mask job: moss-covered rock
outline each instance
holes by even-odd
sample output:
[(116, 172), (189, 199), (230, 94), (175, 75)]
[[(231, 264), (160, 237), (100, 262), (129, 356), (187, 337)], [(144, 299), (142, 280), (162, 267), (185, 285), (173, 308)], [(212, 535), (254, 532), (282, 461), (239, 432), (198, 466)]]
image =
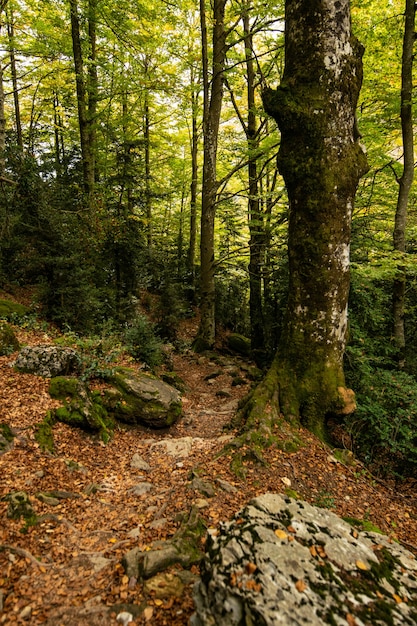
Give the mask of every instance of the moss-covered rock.
[(0, 319), (0, 356), (3, 356), (11, 354), (16, 351), (19, 350), (20, 346), (17, 338), (11, 326), (4, 321)]
[(14, 434), (10, 426), (6, 423), (0, 423), (0, 456), (6, 452), (11, 448), (13, 444)]
[(114, 422), (103, 405), (102, 399), (99, 393), (90, 391), (87, 386), (78, 379), (66, 377), (57, 377), (51, 379), (49, 391), (51, 396), (63, 401), (64, 405), (53, 411), (53, 418), (57, 420), (72, 426), (78, 427), (89, 432), (98, 433), (103, 441), (106, 442), (110, 439), (112, 431), (114, 427)]
[(53, 411), (48, 411), (43, 421), (38, 424), (35, 428), (34, 436), (40, 447), (44, 451), (48, 451), (53, 454), (54, 450), (53, 427), (56, 421), (56, 418)]
[(0, 299), (0, 318), (8, 319), (16, 317), (23, 317), (29, 313), (29, 309), (21, 304), (6, 300)]
[(7, 518), (18, 520), (23, 517), (27, 526), (35, 524), (37, 519), (35, 512), (31, 504), (30, 499), (27, 493), (22, 491), (8, 493), (4, 498), (8, 503)]
[(244, 356), (249, 356), (251, 349), (251, 340), (242, 335), (237, 333), (231, 333), (227, 339), (228, 347), (235, 352)]
[(114, 388), (105, 394), (104, 402), (107, 409), (116, 420), (132, 424), (144, 424), (152, 428), (166, 428), (175, 423), (182, 413), (182, 406), (180, 394), (178, 390), (152, 375), (134, 371), (127, 368), (119, 368), (112, 379)]

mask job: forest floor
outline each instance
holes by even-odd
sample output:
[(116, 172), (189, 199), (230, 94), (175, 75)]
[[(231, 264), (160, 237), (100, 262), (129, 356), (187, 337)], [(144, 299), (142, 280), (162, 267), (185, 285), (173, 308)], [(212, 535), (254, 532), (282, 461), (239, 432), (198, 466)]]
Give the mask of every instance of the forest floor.
[[(417, 480), (399, 483), (379, 480), (368, 473), (360, 463), (345, 465), (335, 459), (331, 450), (304, 429), (298, 432), (304, 444), (296, 452), (286, 453), (274, 445), (265, 451), (266, 466), (247, 464), (245, 478), (240, 479), (230, 470), (230, 455), (216, 456), (224, 447), (224, 426), (231, 420), (239, 401), (250, 389), (243, 359), (235, 358), (235, 365), (242, 373), (240, 385), (233, 386), (229, 368), (222, 368), (212, 359), (188, 352), (172, 356), (175, 371), (187, 385), (183, 400), (184, 416), (170, 431), (150, 431), (144, 428), (120, 427), (107, 445), (83, 432), (58, 423), (54, 428), (55, 454), (42, 451), (34, 438), (34, 428), (57, 403), (48, 394), (48, 380), (33, 375), (18, 373), (10, 366), (17, 354), (0, 358), (0, 423), (8, 423), (16, 433), (13, 447), (0, 458), (0, 624), (34, 624), (84, 626), (117, 624), (116, 617), (121, 610), (129, 610), (135, 616), (131, 625), (174, 626), (186, 625), (193, 611), (192, 591), (193, 581), (198, 575), (198, 566), (173, 589), (169, 582), (178, 581), (179, 566), (172, 566), (155, 590), (127, 577), (121, 563), (122, 556), (131, 548), (139, 547), (145, 551), (172, 537), (179, 526), (179, 515), (196, 503), (208, 528), (214, 529), (237, 513), (251, 498), (266, 492), (296, 492), (301, 498), (345, 516), (372, 523), (383, 532), (417, 553)], [(40, 521), (26, 529), (22, 521), (7, 518), (8, 503), (1, 498), (12, 491), (26, 491)], [(192, 444), (187, 456), (171, 456), (154, 443), (164, 439), (184, 439)], [(53, 336), (44, 331), (23, 330), (15, 327), (21, 345), (53, 343)], [(215, 486), (210, 498), (191, 488), (191, 479), (197, 475)], [(132, 457), (138, 453), (151, 467), (145, 474), (131, 466)], [(192, 339), (196, 323), (189, 320), (181, 330), (184, 340)], [(153, 485), (147, 494), (135, 495), (134, 486), (146, 480)], [(57, 499), (38, 498), (49, 491), (61, 494)]]

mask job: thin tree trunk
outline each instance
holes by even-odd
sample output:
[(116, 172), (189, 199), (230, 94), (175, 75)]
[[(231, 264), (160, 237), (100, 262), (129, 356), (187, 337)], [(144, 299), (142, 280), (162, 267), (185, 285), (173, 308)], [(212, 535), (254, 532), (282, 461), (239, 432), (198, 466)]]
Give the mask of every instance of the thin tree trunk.
[(320, 437), (325, 438), (326, 415), (345, 414), (355, 409), (353, 393), (345, 388), (343, 361), (347, 328), (347, 307), (350, 278), (349, 252), (352, 208), (359, 179), (367, 169), (366, 157), (355, 136), (355, 112), (362, 79), (362, 48), (351, 33), (349, 0), (323, 0), (319, 3), (308, 0), (286, 0), (285, 70), (280, 87), (274, 91), (270, 89), (264, 93), (264, 108), (276, 119), (281, 131), (281, 143), (277, 162), (286, 184), (289, 202), (289, 296), (283, 329), (275, 359), (263, 383), (256, 389), (242, 414), (248, 428), (269, 432), (274, 419), (281, 413), (289, 420), (300, 421)]
[(151, 181), (150, 162), (150, 126), (149, 99), (148, 92), (145, 90), (144, 126), (145, 169), (145, 195), (146, 211), (147, 233), (147, 245), (149, 254), (151, 254), (153, 246), (153, 234), (151, 186), (150, 185)]
[(15, 113), (16, 135), (17, 144), (23, 152), (23, 137), (21, 119), (18, 84), (16, 63), (14, 41), (14, 22), (13, 11), (9, 3), (7, 6), (7, 26), (9, 49), (10, 64), (12, 80), (13, 90), (14, 107)]
[(258, 188), (257, 155), (257, 150), (259, 146), (255, 108), (255, 74), (253, 58), (253, 39), (248, 12), (250, 7), (246, 7), (243, 16), (244, 37), (246, 68), (248, 109), (246, 132), (249, 158), (248, 165), (249, 197), (248, 202), (248, 211), (250, 236), (249, 249), (250, 257), (249, 268), (250, 302), (251, 348), (254, 354), (264, 348), (264, 320), (263, 313), (262, 280), (261, 272), (263, 267), (265, 238), (264, 227)]
[[(401, 111), (401, 118), (402, 138), (404, 154), (403, 159), (403, 172), (399, 181), (399, 190), (398, 194), (393, 238), (394, 250), (404, 254), (405, 252), (407, 209), (410, 191), (414, 176), (414, 150), (412, 102), (413, 88), (413, 67), (415, 32), (415, 0), (406, 0), (402, 60)], [(398, 351), (398, 359), (400, 367), (405, 367), (405, 351), (406, 345), (404, 325), (406, 270), (404, 266), (400, 265), (393, 287), (393, 321), (395, 345)]]
[(197, 119), (198, 97), (194, 90), (195, 84), (192, 74), (191, 80), (192, 94), (191, 98), (192, 108), (192, 122), (191, 145), (191, 155), (192, 167), (190, 191), (190, 218), (189, 243), (187, 265), (190, 273), (193, 286), (194, 288), (195, 274), (196, 236), (197, 234), (197, 198), (198, 176), (198, 123)]
[(80, 26), (78, 12), (78, 5), (77, 0), (69, 0), (70, 7), (71, 27), (73, 54), (76, 84), (78, 115), (81, 150), (82, 155), (83, 175), (84, 190), (87, 198), (88, 204), (90, 207), (94, 188), (94, 176), (93, 151), (90, 141), (91, 141), (90, 122), (87, 111), (87, 93), (84, 74), (84, 65), (81, 45)]
[(201, 223), (200, 261), (201, 265), (200, 290), (201, 303), (200, 308), (201, 317), (198, 335), (198, 349), (213, 347), (215, 340), (215, 291), (214, 236), (217, 190), (217, 157), (218, 137), (223, 94), (223, 78), (226, 52), (224, 20), (226, 0), (213, 0), (212, 66), (212, 78), (209, 87), (208, 66), (208, 56), (205, 14), (205, 1), (201, 0), (200, 5), (202, 40), (204, 103), (203, 129), (204, 141)]
[(87, 111), (88, 127), (88, 142), (90, 149), (90, 154), (91, 184), (94, 188), (95, 182), (97, 178), (96, 163), (96, 125), (98, 94), (98, 81), (96, 51), (96, 24), (97, 0), (89, 0), (88, 7), (88, 22), (89, 48), (88, 78), (87, 89), (88, 110)]
[(54, 135), (55, 157), (55, 166), (57, 178), (60, 179), (62, 175), (62, 170), (61, 145), (60, 137), (61, 131), (61, 121), (59, 113), (59, 104), (58, 97), (56, 93), (54, 93), (53, 103), (54, 117)]

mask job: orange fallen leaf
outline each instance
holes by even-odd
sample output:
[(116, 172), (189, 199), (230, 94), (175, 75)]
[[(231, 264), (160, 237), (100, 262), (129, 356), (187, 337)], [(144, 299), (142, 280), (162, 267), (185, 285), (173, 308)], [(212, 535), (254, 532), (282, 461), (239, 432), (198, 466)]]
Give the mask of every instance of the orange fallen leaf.
[(286, 539), (288, 536), (286, 532), (280, 529), (277, 529), (274, 531), (276, 536), (280, 539)]
[(245, 568), (247, 573), (249, 574), (253, 574), (257, 569), (257, 567), (255, 563), (250, 562), (246, 564)]
[(302, 592), (307, 588), (307, 584), (301, 579), (295, 583), (296, 590), (297, 589), (300, 593)]
[(357, 626), (357, 623), (353, 615), (349, 613), (346, 616), (346, 621), (348, 622), (349, 626)]
[(317, 553), (316, 547), (313, 545), (312, 544), (309, 548), (309, 550), (311, 554), (313, 557), (317, 557), (318, 556)]
[(356, 565), (358, 568), (359, 569), (366, 571), (369, 569), (367, 565), (362, 561), (361, 560), (357, 560), (356, 563)]
[(396, 603), (399, 604), (403, 602), (402, 598), (396, 594), (393, 594), (393, 598), (394, 598)]

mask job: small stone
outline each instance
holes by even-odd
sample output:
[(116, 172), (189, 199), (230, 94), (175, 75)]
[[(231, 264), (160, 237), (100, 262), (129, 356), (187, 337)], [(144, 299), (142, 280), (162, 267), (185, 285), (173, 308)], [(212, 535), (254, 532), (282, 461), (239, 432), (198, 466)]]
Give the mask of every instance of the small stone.
[(137, 496), (141, 496), (147, 493), (153, 488), (152, 484), (147, 482), (143, 482), (131, 488), (130, 490), (133, 494)]
[(32, 607), (29, 605), (25, 606), (21, 612), (20, 611), (19, 617), (20, 619), (25, 620), (30, 619), (32, 612)]
[(235, 486), (224, 480), (220, 478), (216, 478), (216, 481), (223, 491), (225, 491), (228, 493), (236, 493), (238, 490)]
[(197, 498), (194, 503), (197, 508), (201, 510), (210, 506), (208, 501), (204, 499), (201, 498)]
[(146, 581), (143, 589), (148, 593), (152, 593), (153, 596), (160, 599), (172, 597), (181, 597), (184, 589), (184, 585), (179, 576), (169, 573), (161, 573)]
[(131, 468), (136, 469), (147, 472), (151, 471), (151, 468), (149, 464), (137, 453), (136, 452), (133, 456), (130, 464)]
[(159, 530), (163, 529), (166, 525), (168, 521), (166, 518), (161, 518), (150, 522), (149, 527), (150, 528), (154, 530)]

